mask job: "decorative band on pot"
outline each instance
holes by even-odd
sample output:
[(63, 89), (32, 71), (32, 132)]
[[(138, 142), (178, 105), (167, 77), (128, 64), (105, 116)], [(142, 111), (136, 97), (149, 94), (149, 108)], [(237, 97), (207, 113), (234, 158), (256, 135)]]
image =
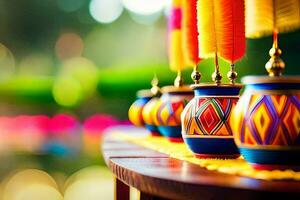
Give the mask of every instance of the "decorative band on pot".
[(242, 79), (246, 86), (245, 91), (237, 105), (234, 111), (234, 116), (231, 120), (231, 124), (233, 128), (236, 143), (245, 159), (254, 167), (258, 169), (285, 169), (289, 168), (296, 169), (300, 169), (300, 139), (299, 135), (300, 131), (300, 76), (282, 77), (249, 76)]
[(166, 86), (162, 88), (162, 95), (160, 100), (155, 110), (156, 110), (154, 121), (157, 126), (158, 126), (159, 132), (173, 142), (182, 142), (181, 129), (181, 121), (180, 117), (182, 112), (184, 108), (187, 104), (193, 97), (193, 92), (191, 88), (187, 86), (176, 87), (174, 86)]
[(209, 84), (198, 84), (193, 86), (195, 94), (195, 96), (187, 105), (181, 115), (182, 125), (182, 136), (186, 144), (195, 155), (196, 157), (203, 158), (235, 158), (240, 156), (239, 152), (234, 142), (233, 135), (229, 122), (232, 112), (232, 110), (239, 98), (239, 92), (242, 87), (240, 84), (233, 85), (229, 85), (221, 84), (223, 85)]
[(157, 104), (158, 104), (160, 100), (159, 97), (153, 97), (151, 100), (146, 103), (142, 111), (142, 116), (145, 123), (145, 127), (151, 132), (152, 136), (161, 136), (161, 134), (160, 134), (157, 126), (155, 125), (154, 120), (155, 115), (156, 111)]
[(145, 125), (142, 114), (142, 111), (146, 103), (151, 99), (153, 95), (150, 90), (139, 90), (137, 93), (137, 98), (135, 102), (131, 105), (128, 111), (128, 115), (130, 122), (136, 126), (143, 126)]

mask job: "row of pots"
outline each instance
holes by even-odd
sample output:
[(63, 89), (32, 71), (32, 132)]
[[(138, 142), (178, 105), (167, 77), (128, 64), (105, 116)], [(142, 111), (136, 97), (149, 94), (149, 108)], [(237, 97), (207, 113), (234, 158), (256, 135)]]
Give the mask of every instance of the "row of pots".
[(186, 86), (179, 87), (171, 86), (166, 86), (161, 89), (162, 93), (161, 97), (154, 96), (148, 91), (142, 91), (138, 93), (138, 98), (129, 109), (129, 118), (133, 124), (140, 126), (144, 126), (155, 136), (161, 135), (168, 138), (171, 142), (180, 142), (184, 141), (197, 158), (235, 158), (239, 157), (241, 153), (245, 159), (255, 168), (260, 169), (285, 169), (289, 168), (296, 169), (300, 168), (300, 76), (295, 76), (285, 77), (247, 76), (242, 81), (245, 85), (245, 90), (240, 99), (239, 94), (242, 88), (242, 84), (197, 84), (190, 87)]

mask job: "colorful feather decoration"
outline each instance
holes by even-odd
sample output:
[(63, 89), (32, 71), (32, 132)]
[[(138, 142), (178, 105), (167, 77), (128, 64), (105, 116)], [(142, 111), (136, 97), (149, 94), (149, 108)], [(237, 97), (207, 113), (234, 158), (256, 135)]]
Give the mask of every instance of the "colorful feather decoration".
[(176, 71), (176, 72), (181, 71), (184, 67), (185, 63), (184, 62), (183, 52), (182, 45), (182, 32), (181, 28), (182, 16), (181, 0), (173, 0), (172, 5), (172, 7), (170, 11), (170, 15), (168, 19), (168, 34), (169, 40), (168, 44), (169, 48), (169, 63), (171, 70)]
[(200, 60), (199, 56), (198, 39), (197, 18), (197, 0), (183, 0), (182, 5), (182, 12), (183, 10), (182, 18), (183, 16), (182, 25), (183, 49), (183, 52), (186, 60), (194, 66), (197, 65)]
[(193, 66), (193, 71), (191, 75), (191, 77), (193, 80), (195, 84), (200, 84), (201, 74), (198, 70), (198, 64), (200, 61), (199, 53), (198, 36), (199, 34), (197, 24), (197, 0), (182, 0), (182, 11), (183, 9), (182, 18), (183, 16), (182, 23), (182, 36), (184, 60), (185, 60), (187, 65), (189, 66)]
[(222, 0), (217, 3), (215, 7), (216, 9), (216, 16), (218, 20), (218, 23), (216, 23), (217, 28), (217, 32), (218, 38), (217, 37), (218, 52), (220, 56), (226, 60), (231, 64), (233, 64), (244, 56), (246, 47), (245, 30), (245, 16), (244, 11), (245, 9), (243, 0)]
[(201, 49), (201, 51), (199, 51), (199, 57), (204, 58), (214, 57), (218, 50), (217, 45), (217, 41), (216, 24), (217, 20), (215, 19), (215, 15), (214, 0), (198, 0), (197, 7), (198, 30), (199, 34), (198, 38), (199, 42), (199, 49)]
[[(244, 11), (245, 9), (243, 0), (198, 0), (197, 11), (198, 15), (199, 47), (199, 56), (205, 58), (211, 57), (215, 57), (216, 63), (216, 70), (214, 76), (216, 83), (219, 83), (221, 78), (222, 78), (219, 72), (218, 60), (217, 57), (219, 56), (223, 58), (230, 63), (232, 68), (231, 71), (233, 75), (231, 74), (230, 80), (232, 84), (236, 78), (236, 72), (233, 71), (234, 63), (243, 57), (245, 53), (246, 42), (245, 37), (245, 17)], [(234, 80), (231, 80), (232, 77)]]
[(268, 35), (272, 35), (274, 32), (281, 33), (292, 31), (300, 28), (300, 0), (245, 0), (246, 14), (246, 37), (251, 38), (257, 38)]
[(266, 0), (262, 1), (258, 0), (246, 0), (246, 36), (250, 38), (256, 38), (264, 36), (273, 34), (273, 46), (269, 52), (271, 59), (266, 63), (265, 67), (269, 74), (269, 76), (280, 76), (285, 67), (285, 62), (279, 57), (282, 53), (278, 46), (278, 38), (277, 34), (280, 33), (292, 31), (300, 28), (300, 0)]

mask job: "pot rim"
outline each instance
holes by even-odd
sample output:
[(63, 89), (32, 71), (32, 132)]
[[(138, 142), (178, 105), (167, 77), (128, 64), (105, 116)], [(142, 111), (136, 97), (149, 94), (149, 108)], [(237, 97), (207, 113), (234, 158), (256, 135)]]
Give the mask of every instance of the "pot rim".
[(136, 94), (136, 95), (138, 98), (142, 98), (149, 97), (149, 98), (154, 96), (154, 95), (151, 91), (150, 89), (140, 89), (142, 90), (138, 90)]
[(300, 75), (292, 75), (288, 76), (287, 75), (283, 76), (250, 76), (246, 76), (241, 79), (242, 83), (246, 84), (254, 84), (271, 83), (300, 83)]
[(167, 85), (169, 86), (165, 86), (161, 88), (162, 93), (185, 93), (189, 92), (193, 93), (193, 92), (192, 88), (188, 85), (184, 85), (179, 87), (177, 87), (173, 85)]
[(193, 84), (192, 83), (191, 88), (195, 89), (202, 88), (241, 88), (245, 85), (239, 83), (231, 84), (225, 84), (227, 83), (222, 84), (210, 83), (201, 83), (197, 84)]

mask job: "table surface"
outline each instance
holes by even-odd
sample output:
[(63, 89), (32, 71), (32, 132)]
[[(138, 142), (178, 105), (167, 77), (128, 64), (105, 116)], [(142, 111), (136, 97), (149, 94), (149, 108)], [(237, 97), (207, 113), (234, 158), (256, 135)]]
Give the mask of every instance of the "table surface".
[[(167, 155), (139, 146), (135, 144), (113, 138), (111, 134), (106, 134), (103, 141), (102, 148), (105, 161), (108, 166), (118, 179), (127, 184), (136, 188), (145, 193), (156, 195), (156, 196), (169, 199), (260, 199), (274, 197), (279, 197), (291, 199), (300, 199), (300, 182), (294, 181), (266, 181), (233, 175), (226, 174), (214, 171), (210, 171), (192, 163), (171, 158)], [(122, 132), (122, 127), (119, 127), (117, 131)]]

